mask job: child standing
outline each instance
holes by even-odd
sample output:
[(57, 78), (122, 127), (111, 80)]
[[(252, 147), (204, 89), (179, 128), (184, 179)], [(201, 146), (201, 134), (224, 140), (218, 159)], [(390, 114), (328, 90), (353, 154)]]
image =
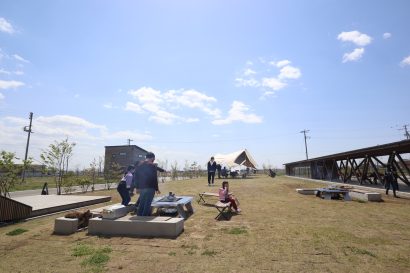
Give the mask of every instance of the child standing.
[(131, 184), (133, 183), (133, 173), (134, 167), (130, 165), (130, 166), (127, 167), (127, 171), (125, 173), (123, 177), (118, 185), (117, 190), (119, 193), (122, 199), (121, 205), (127, 206), (131, 200), (130, 193)]

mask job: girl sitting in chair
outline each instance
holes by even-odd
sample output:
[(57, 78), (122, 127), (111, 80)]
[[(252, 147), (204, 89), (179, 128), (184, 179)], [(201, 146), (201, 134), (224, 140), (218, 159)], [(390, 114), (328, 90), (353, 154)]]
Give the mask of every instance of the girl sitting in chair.
[(223, 181), (222, 184), (222, 188), (219, 189), (219, 198), (222, 203), (226, 203), (230, 202), (231, 203), (230, 206), (232, 209), (232, 206), (237, 213), (241, 212), (241, 209), (238, 207), (239, 203), (237, 199), (230, 193), (229, 192), (229, 184), (227, 181)]

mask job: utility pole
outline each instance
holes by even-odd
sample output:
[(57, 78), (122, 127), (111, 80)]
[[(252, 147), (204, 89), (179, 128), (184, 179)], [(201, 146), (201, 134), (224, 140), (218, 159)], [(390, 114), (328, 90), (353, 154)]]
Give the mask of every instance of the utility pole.
[(410, 140), (410, 134), (408, 130), (407, 126), (410, 126), (409, 124), (406, 124), (405, 126), (404, 124), (402, 129), (397, 129), (400, 130), (404, 130), (404, 135), (408, 141), (409, 138)]
[(128, 146), (130, 146), (130, 143), (134, 140), (130, 139), (127, 139)]
[[(23, 163), (24, 165), (27, 160), (28, 154), (28, 152), (30, 137), (31, 133), (33, 133), (31, 129), (32, 125), (32, 123), (33, 113), (31, 112), (30, 111), (29, 116), (30, 121), (29, 126), (24, 126), (23, 130), (28, 133), (27, 141), (26, 145), (25, 158)], [(22, 182), (26, 181), (25, 180), (25, 173), (26, 171), (25, 166), (24, 166), (22, 174)]]
[(305, 129), (299, 133), (303, 133), (304, 135), (305, 146), (306, 156), (306, 160), (308, 160), (308, 155), (307, 144), (307, 140), (308, 136), (307, 138), (306, 133), (307, 133), (311, 130), (308, 130)]

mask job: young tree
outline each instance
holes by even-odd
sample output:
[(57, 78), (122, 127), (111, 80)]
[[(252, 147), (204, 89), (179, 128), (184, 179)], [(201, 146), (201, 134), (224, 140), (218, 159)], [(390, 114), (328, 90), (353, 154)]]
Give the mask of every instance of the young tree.
[(44, 150), (40, 156), (42, 161), (47, 167), (53, 171), (55, 179), (55, 182), (57, 190), (57, 194), (60, 195), (61, 193), (61, 188), (63, 180), (63, 174), (67, 171), (68, 167), (69, 160), (73, 154), (73, 149), (76, 144), (74, 142), (70, 143), (67, 138), (60, 142), (55, 141), (53, 144), (50, 144), (48, 149)]
[(99, 156), (98, 163), (99, 168), (98, 169), (98, 177), (100, 177), (102, 173), (102, 168), (104, 165), (104, 158), (101, 156)]
[(94, 191), (95, 189), (95, 183), (97, 172), (97, 162), (95, 158), (94, 158), (92, 162), (90, 164), (89, 172), (92, 183), (92, 187), (91, 190)]
[(104, 169), (104, 178), (106, 186), (106, 187), (109, 191), (111, 187), (111, 183), (119, 182), (124, 172), (123, 169), (118, 163), (112, 162), (108, 168)]
[(5, 196), (9, 196), (9, 192), (11, 188), (13, 188), (16, 181), (18, 177), (18, 173), (19, 175), (23, 169), (27, 169), (31, 163), (31, 159), (23, 160), (23, 165), (16, 165), (13, 161), (16, 159), (15, 154), (11, 152), (1, 151), (0, 156), (0, 195)]
[(178, 164), (176, 160), (172, 165), (171, 163), (171, 178), (173, 181), (178, 179)]

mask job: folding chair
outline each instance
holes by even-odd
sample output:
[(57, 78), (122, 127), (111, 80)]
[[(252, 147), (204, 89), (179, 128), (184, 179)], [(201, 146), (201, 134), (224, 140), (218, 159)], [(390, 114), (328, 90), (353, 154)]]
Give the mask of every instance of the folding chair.
[(229, 220), (229, 218), (224, 214), (228, 214), (230, 215), (232, 211), (231, 210), (231, 206), (230, 208), (231, 203), (230, 202), (226, 203), (223, 203), (219, 201), (213, 206), (218, 210), (219, 214), (214, 218), (217, 219), (222, 215), (225, 220)]

